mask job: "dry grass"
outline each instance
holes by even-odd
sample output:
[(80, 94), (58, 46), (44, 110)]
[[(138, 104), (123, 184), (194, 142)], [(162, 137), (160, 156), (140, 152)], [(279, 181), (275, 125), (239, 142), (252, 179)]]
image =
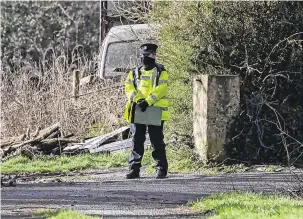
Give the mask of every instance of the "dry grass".
[[(94, 129), (110, 131), (123, 122), (122, 116), (125, 102), (126, 100), (123, 91), (123, 86), (119, 87), (111, 88), (111, 86), (114, 82), (109, 80), (105, 81), (98, 81), (92, 85), (80, 88), (80, 97), (75, 101), (72, 96), (72, 74), (74, 66), (68, 65), (66, 56), (61, 56), (54, 59), (48, 66), (44, 65), (42, 69), (31, 65), (21, 67), (14, 72), (9, 72), (4, 69), (2, 74), (1, 93), (1, 137), (14, 136), (25, 133), (27, 129), (33, 131), (39, 126), (42, 128), (50, 125), (58, 121), (61, 125), (62, 129), (64, 133), (73, 133), (78, 136), (84, 136), (88, 134), (92, 125), (97, 124)], [(84, 58), (77, 62), (79, 71), (84, 75), (91, 71), (91, 62)], [(33, 75), (39, 80), (33, 81)]]

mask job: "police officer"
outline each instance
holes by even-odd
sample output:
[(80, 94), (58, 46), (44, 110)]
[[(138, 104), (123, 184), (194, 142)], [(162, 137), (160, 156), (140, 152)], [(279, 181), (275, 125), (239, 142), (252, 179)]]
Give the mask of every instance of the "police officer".
[[(144, 151), (144, 146), (146, 130), (148, 127), (148, 131), (153, 150), (152, 151), (152, 155), (157, 164), (156, 166), (157, 172), (156, 178), (161, 179), (167, 176), (168, 165), (166, 155), (163, 131), (163, 123), (169, 119), (168, 104), (168, 100), (166, 97), (168, 89), (168, 74), (163, 65), (159, 64), (155, 62), (157, 45), (153, 44), (145, 44), (140, 47), (141, 65), (130, 71), (125, 82), (125, 90), (128, 101), (126, 105), (126, 109), (124, 114), (124, 118), (131, 123), (131, 131), (133, 135), (133, 145), (129, 161), (129, 173), (125, 176), (129, 179), (139, 178), (140, 169)], [(158, 107), (161, 109), (161, 126), (134, 123), (134, 113), (137, 106), (144, 112), (149, 106)]]

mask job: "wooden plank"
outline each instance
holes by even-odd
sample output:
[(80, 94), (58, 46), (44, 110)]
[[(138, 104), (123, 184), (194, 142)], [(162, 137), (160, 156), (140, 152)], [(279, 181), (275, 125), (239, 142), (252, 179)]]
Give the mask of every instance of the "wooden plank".
[(105, 152), (110, 151), (117, 148), (127, 148), (132, 146), (132, 139), (128, 139), (120, 141), (119, 141), (108, 144), (103, 145), (97, 148), (91, 149), (89, 151), (90, 153)]
[(85, 141), (84, 142), (84, 143), (77, 144), (73, 144), (64, 148), (63, 151), (67, 151), (74, 150), (78, 149), (85, 144), (92, 142), (97, 139), (99, 139), (103, 136), (96, 136), (98, 137), (94, 137)]
[[(132, 139), (127, 139), (125, 140), (119, 141), (103, 145), (100, 146), (100, 147), (89, 150), (90, 153), (107, 152), (114, 153), (123, 150), (128, 149), (132, 147)], [(150, 139), (148, 135), (146, 135), (146, 140), (144, 144), (144, 146), (150, 146), (151, 144)], [(166, 145), (167, 145), (173, 142), (176, 142), (176, 139), (171, 139), (166, 142), (165, 141)]]
[[(131, 148), (132, 146), (132, 139), (128, 139), (120, 141), (119, 141), (108, 144), (102, 145), (100, 147), (91, 149), (89, 151), (90, 153), (105, 152), (110, 152), (124, 149)], [(146, 146), (151, 144), (149, 137), (150, 136), (146, 136), (146, 140), (144, 144)]]
[(131, 148), (132, 146), (132, 139), (127, 139), (125, 140), (124, 140), (108, 144), (100, 146), (100, 147), (92, 149), (89, 150), (90, 153), (105, 152), (109, 152), (117, 150), (124, 148)]
[(88, 149), (92, 149), (97, 147), (108, 140), (116, 135), (125, 131), (130, 128), (125, 126), (125, 127), (120, 128), (112, 132), (102, 136), (98, 136), (87, 140), (82, 144), (76, 144), (68, 146), (63, 149), (63, 151), (71, 151)]
[(78, 143), (80, 144), (75, 144), (68, 146), (63, 149), (63, 151), (73, 151), (77, 149), (85, 143)]
[(121, 133), (125, 131), (130, 128), (127, 126), (123, 127), (122, 127), (112, 132), (102, 136), (99, 138), (93, 141), (86, 144), (86, 143), (79, 148), (80, 149), (93, 149), (98, 147), (103, 143), (109, 139), (115, 136), (116, 135)]

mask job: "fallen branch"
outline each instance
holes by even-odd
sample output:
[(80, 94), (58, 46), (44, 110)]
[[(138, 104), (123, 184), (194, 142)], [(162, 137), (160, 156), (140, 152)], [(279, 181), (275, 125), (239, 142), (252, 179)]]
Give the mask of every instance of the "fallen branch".
[(23, 141), (26, 137), (26, 135), (24, 134), (21, 135), (16, 137), (11, 137), (3, 139), (0, 140), (1, 149), (16, 143)]
[(54, 138), (52, 139), (46, 139), (39, 142), (40, 143), (36, 145), (39, 149), (44, 150), (50, 150), (55, 148), (59, 146), (59, 145), (63, 146), (67, 144), (68, 143), (79, 143), (81, 142), (77, 139), (73, 139), (59, 138)]
[(26, 145), (34, 145), (38, 143), (42, 140), (46, 138), (52, 134), (54, 132), (58, 131), (59, 129), (59, 123), (57, 123), (53, 125), (42, 130), (36, 138), (28, 140), (23, 142), (13, 143), (9, 144), (9, 146), (8, 146), (3, 149), (5, 155), (6, 154), (16, 150), (17, 149), (22, 147)]

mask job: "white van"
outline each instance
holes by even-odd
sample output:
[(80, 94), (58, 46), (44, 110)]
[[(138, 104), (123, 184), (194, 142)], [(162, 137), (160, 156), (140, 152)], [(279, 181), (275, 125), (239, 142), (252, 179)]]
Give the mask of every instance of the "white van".
[(136, 24), (132, 25), (124, 25), (112, 27), (106, 36), (102, 44), (99, 59), (98, 76), (105, 79), (123, 75), (137, 65), (139, 61), (139, 46), (145, 43), (156, 43), (156, 38), (158, 26), (151, 25), (145, 24)]

